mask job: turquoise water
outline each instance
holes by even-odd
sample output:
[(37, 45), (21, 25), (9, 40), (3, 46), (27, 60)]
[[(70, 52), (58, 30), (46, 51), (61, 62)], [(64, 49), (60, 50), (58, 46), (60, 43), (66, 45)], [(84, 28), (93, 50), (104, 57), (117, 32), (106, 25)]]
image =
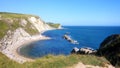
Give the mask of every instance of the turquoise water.
[[(36, 58), (44, 56), (50, 54), (57, 55), (61, 54), (65, 55), (69, 55), (72, 49), (75, 47), (81, 48), (82, 47), (90, 47), (96, 49), (98, 49), (100, 44), (104, 39), (110, 35), (115, 34), (120, 34), (120, 27), (108, 27), (92, 26), (65, 26), (63, 27), (67, 29), (55, 30), (53, 30), (45, 32), (42, 34), (44, 35), (52, 38), (53, 39), (38, 41), (25, 46), (20, 49), (20, 54), (24, 55), (24, 56), (32, 58)], [(78, 44), (79, 45), (73, 44), (64, 39), (63, 38), (62, 36), (67, 32), (69, 32), (69, 36), (70, 35), (72, 39), (76, 40), (80, 43)]]

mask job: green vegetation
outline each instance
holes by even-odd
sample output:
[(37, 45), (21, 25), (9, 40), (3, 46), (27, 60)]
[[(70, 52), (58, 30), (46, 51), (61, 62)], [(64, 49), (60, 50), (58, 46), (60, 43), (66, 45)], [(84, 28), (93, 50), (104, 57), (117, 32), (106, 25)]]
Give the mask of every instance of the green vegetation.
[(1, 20), (0, 21), (0, 39), (4, 37), (7, 31), (9, 30), (13, 31), (18, 28), (22, 26), (21, 25), (20, 26), (19, 21), (15, 21), (11, 23), (8, 23), (10, 22), (5, 19)]
[(47, 22), (48, 25), (55, 28), (59, 28), (60, 24), (59, 23), (55, 23)]
[(4, 55), (0, 53), (0, 68), (19, 68), (17, 67), (22, 68), (24, 67), (22, 65), (11, 60)]
[[(19, 22), (20, 21), (16, 20), (12, 23), (11, 23), (9, 27), (10, 27), (10, 30), (14, 31), (16, 29), (20, 27), (22, 27)], [(6, 23), (7, 23), (7, 22), (6, 21)]]
[[(1, 19), (0, 22), (0, 39), (3, 38), (8, 30), (14, 31), (16, 29), (20, 27), (24, 28), (30, 35), (33, 35), (38, 33), (37, 29), (33, 29), (31, 26), (32, 24), (26, 19), (29, 17), (33, 16), (37, 18), (40, 18), (38, 16), (30, 15), (22, 14), (14, 13), (0, 12)], [(22, 19), (24, 19), (28, 22), (26, 26), (25, 27), (21, 26), (20, 21)]]
[(7, 18), (26, 18), (32, 16), (38, 18), (40, 18), (38, 16), (25, 14), (14, 13), (4, 12), (0, 12), (0, 15), (2, 15), (2, 17)]
[(32, 26), (32, 24), (28, 22), (26, 26), (24, 27), (25, 31), (29, 33), (30, 35), (34, 35), (39, 33), (37, 29), (33, 29)]
[(0, 20), (0, 39), (4, 36), (9, 28), (9, 25), (8, 24), (3, 22), (3, 21)]
[(36, 59), (36, 61), (32, 62), (27, 62), (23, 64), (20, 64), (13, 61), (7, 58), (7, 57), (0, 53), (0, 68), (64, 68), (70, 66), (71, 66), (78, 63), (79, 62), (83, 62), (85, 64), (93, 65), (104, 66), (105, 63), (108, 63), (108, 61), (102, 57), (98, 57), (90, 55), (75, 55), (65, 56), (61, 55), (57, 56), (49, 55), (42, 58)]

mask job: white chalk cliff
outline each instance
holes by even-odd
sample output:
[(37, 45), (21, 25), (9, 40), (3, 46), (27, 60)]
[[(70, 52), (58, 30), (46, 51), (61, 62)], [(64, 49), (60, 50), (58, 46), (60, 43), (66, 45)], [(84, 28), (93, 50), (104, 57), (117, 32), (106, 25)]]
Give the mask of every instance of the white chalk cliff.
[[(4, 15), (0, 14), (0, 21), (4, 21), (4, 23), (6, 23), (10, 25), (11, 28), (11, 24), (13, 24), (16, 20), (18, 25), (19, 23), (19, 27), (13, 29), (9, 29), (7, 30), (5, 36), (4, 34), (3, 38), (0, 39), (0, 52), (1, 52), (11, 59), (12, 59), (18, 62), (22, 63), (28, 61), (23, 58), (20, 58), (13, 53), (14, 51), (13, 52), (14, 48), (15, 48), (19, 47), (20, 43), (22, 43), (26, 41), (26, 40), (30, 40), (33, 39), (38, 38), (38, 37), (33, 35), (35, 34), (39, 34), (39, 35), (39, 39), (41, 37), (40, 33), (46, 30), (54, 29), (48, 25), (43, 22), (45, 21), (43, 21), (39, 18), (33, 17), (35, 16), (30, 16), (23, 18), (15, 18), (17, 17), (12, 18), (8, 17), (4, 17)], [(35, 32), (32, 32), (33, 31)]]

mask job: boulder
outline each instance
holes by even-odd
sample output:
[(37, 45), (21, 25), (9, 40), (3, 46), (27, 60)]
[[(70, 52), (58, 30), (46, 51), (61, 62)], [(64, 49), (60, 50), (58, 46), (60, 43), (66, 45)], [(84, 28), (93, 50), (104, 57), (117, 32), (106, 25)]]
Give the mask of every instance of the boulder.
[(108, 37), (101, 43), (97, 53), (99, 56), (105, 56), (107, 60), (108, 59), (111, 63), (112, 64), (115, 66), (120, 66), (120, 35), (119, 34), (116, 34), (112, 35)]
[(97, 50), (92, 49), (92, 48), (87, 47), (85, 48), (81, 48), (79, 49), (77, 47), (73, 48), (74, 49), (70, 52), (73, 54), (73, 53), (78, 54), (96, 54)]
[(81, 54), (96, 54), (97, 50), (92, 49), (92, 48), (87, 47), (85, 48), (80, 48), (78, 53)]
[(75, 47), (74, 47), (72, 51), (71, 52), (73, 55), (74, 53), (77, 54), (79, 50), (79, 48)]
[(71, 39), (71, 37), (66, 34), (62, 37), (71, 43), (74, 44), (80, 44), (75, 40)]

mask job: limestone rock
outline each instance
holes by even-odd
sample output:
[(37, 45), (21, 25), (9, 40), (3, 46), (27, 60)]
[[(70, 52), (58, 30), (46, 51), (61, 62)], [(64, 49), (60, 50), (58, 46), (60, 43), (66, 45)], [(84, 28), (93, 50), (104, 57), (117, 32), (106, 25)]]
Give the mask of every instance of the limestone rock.
[(53, 28), (51, 27), (46, 24), (40, 19), (38, 19), (34, 17), (29, 17), (28, 20), (36, 29), (40, 32), (44, 30), (48, 30)]
[[(31, 33), (35, 34), (32, 32), (38, 31), (36, 32), (40, 33), (46, 30), (50, 30), (53, 28), (51, 27), (45, 23), (40, 18), (36, 18), (36, 17), (31, 15), (15, 14), (14, 16), (14, 13), (10, 14), (12, 13), (7, 13), (6, 16), (2, 16), (2, 14), (0, 14), (0, 20), (4, 21), (2, 22), (5, 23), (4, 28), (7, 23), (9, 26), (7, 26), (8, 28), (5, 32), (5, 34), (1, 40), (0, 38), (0, 52), (1, 52), (7, 56), (9, 58), (14, 60), (18, 62), (26, 62), (26, 60), (19, 58), (17, 58), (13, 52), (14, 48), (20, 44), (20, 43), (25, 41), (26, 40), (30, 40), (35, 38), (37, 37), (33, 37), (30, 33)], [(12, 15), (10, 17), (8, 16), (7, 18), (7, 14), (8, 14)], [(5, 15), (4, 13), (3, 15)]]
[(26, 26), (28, 22), (24, 19), (22, 19), (21, 18), (20, 23), (24, 28)]

